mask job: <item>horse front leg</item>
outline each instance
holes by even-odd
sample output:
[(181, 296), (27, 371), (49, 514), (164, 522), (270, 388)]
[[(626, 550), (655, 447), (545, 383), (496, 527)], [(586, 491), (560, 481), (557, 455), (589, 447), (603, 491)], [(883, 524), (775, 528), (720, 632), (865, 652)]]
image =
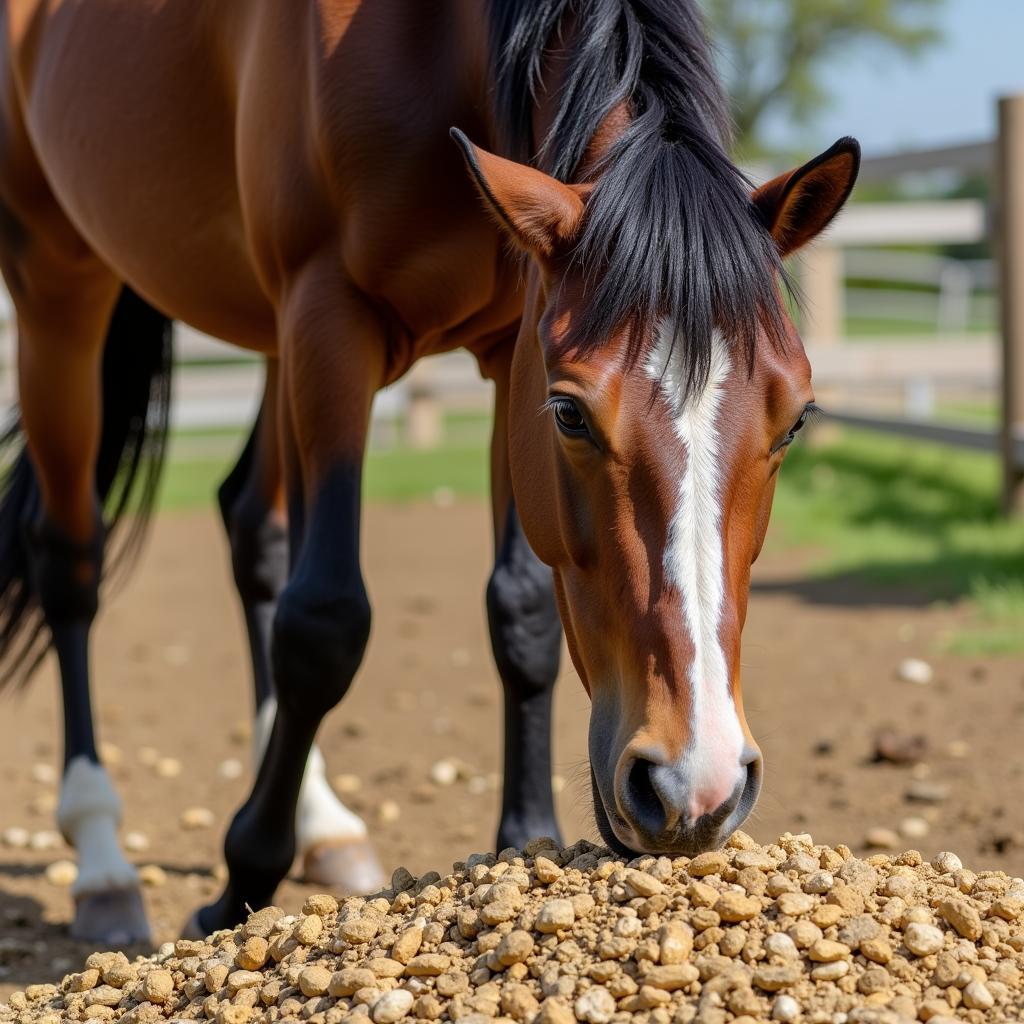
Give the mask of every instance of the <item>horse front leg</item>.
[(282, 331), (281, 434), (291, 442), (285, 446), (285, 483), (292, 526), (292, 567), (274, 613), (271, 643), (271, 666), (277, 707), (266, 749), (250, 795), (231, 823), (224, 845), (229, 878), (220, 900), (201, 910), (195, 923), (203, 934), (238, 923), (250, 908), (267, 906), (296, 854), (296, 812), (315, 735), (324, 715), (344, 697), (362, 660), (369, 634), (371, 612), (359, 565), (360, 482), (372, 397), (384, 380), (384, 339), (375, 317), (356, 294), (338, 287), (343, 278), (336, 268), (311, 267), (293, 283), (281, 312)]
[[(277, 426), (278, 361), (268, 360), (264, 395), (258, 419), (237, 463), (218, 491), (220, 508), (230, 546), (233, 575), (242, 608), (249, 644), (255, 700), (255, 721), (252, 751), (254, 771), (258, 769), (266, 749), (277, 708), (271, 670), (271, 635), (278, 599), (288, 578), (288, 528)], [(385, 881), (364, 821), (342, 803), (328, 783), (323, 755), (314, 743), (306, 767), (298, 802), (296, 833), (302, 880), (345, 893), (363, 893), (380, 887)]]
[(495, 563), (486, 589), (486, 604), (492, 649), (504, 692), (504, 774), (502, 807), (497, 839), (497, 850), (512, 846), (520, 849), (531, 839), (547, 836), (560, 840), (552, 789), (551, 725), (554, 688), (559, 671), (562, 636), (551, 571), (532, 551), (522, 530), (513, 500), (508, 457), (508, 428), (509, 372), (513, 340), (482, 368), (496, 383), (495, 417), (491, 453), (492, 508), (495, 544)]

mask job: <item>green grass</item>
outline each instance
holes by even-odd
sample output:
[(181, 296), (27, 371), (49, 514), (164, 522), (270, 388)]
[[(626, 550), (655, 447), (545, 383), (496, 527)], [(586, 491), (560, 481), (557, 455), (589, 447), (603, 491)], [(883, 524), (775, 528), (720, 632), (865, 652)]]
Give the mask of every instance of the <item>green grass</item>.
[[(440, 488), (450, 489), (456, 496), (486, 496), (489, 492), (487, 427), (481, 430), (478, 416), (476, 428), (466, 417), (455, 417), (450, 430), (446, 422), (446, 431), (456, 440), (436, 450), (416, 451), (403, 447), (370, 451), (364, 471), (364, 494), (368, 499), (406, 501), (429, 498)], [(165, 470), (159, 503), (163, 511), (212, 506), (217, 487), (228, 471), (241, 448), (242, 438), (237, 432), (218, 431), (207, 435), (195, 434), (176, 436), (172, 443), (172, 455)], [(188, 457), (175, 457), (174, 449), (194, 452)], [(479, 439), (468, 442), (464, 438), (479, 432)]]
[[(809, 573), (821, 580), (864, 582), (891, 588), (895, 600), (936, 601), (966, 599), (973, 605), (973, 625), (948, 639), (948, 649), (967, 655), (1013, 654), (1024, 651), (1024, 523), (1006, 521), (998, 515), (999, 467), (995, 456), (845, 429), (831, 442), (815, 444), (802, 439), (788, 453), (777, 488), (770, 543), (776, 550), (800, 548), (809, 556)], [(488, 492), (488, 464), (485, 419), (457, 417), (445, 429), (452, 441), (435, 451), (413, 451), (401, 446), (370, 452), (364, 475), (364, 493), (368, 499), (395, 501), (428, 499), (443, 487), (460, 497), (485, 497)], [(193, 435), (177, 438), (181, 449), (199, 453), (191, 459), (171, 458), (160, 498), (162, 508), (211, 507), (215, 491), (241, 441), (220, 431), (208, 444), (217, 454), (204, 454), (203, 439)], [(982, 409), (964, 409), (981, 417)]]
[(935, 601), (966, 598), (973, 604), (975, 624), (949, 640), (948, 648), (963, 653), (1017, 653), (1024, 649), (1024, 523), (1003, 520), (998, 511), (999, 467), (996, 457), (923, 442), (907, 441), (853, 430), (841, 432), (837, 440), (819, 447), (806, 444), (793, 447), (782, 468), (773, 517), (774, 545), (808, 547), (815, 553), (810, 570), (819, 578), (868, 582), (884, 585), (911, 599)]
[[(942, 339), (944, 334), (937, 332), (934, 320), (915, 320), (875, 317), (847, 317), (844, 323), (844, 336), (863, 340), (901, 338), (908, 335), (929, 342)], [(965, 334), (992, 335), (996, 329), (995, 324), (986, 319), (975, 318), (968, 323)], [(958, 335), (962, 332), (954, 332)]]

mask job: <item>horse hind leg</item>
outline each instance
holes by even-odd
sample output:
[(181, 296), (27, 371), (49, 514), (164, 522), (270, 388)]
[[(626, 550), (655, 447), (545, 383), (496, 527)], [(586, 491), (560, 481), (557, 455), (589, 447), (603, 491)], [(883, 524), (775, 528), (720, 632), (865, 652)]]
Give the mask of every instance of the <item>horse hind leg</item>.
[[(217, 494), (231, 549), (233, 574), (243, 611), (250, 648), (256, 709), (253, 749), (253, 769), (257, 771), (265, 753), (277, 708), (270, 665), (271, 632), (279, 594), (288, 580), (288, 536), (277, 435), (276, 394), (278, 372), (276, 361), (270, 361), (261, 413), (239, 460)], [(302, 880), (344, 893), (364, 893), (380, 888), (385, 880), (363, 820), (341, 802), (327, 780), (323, 755), (315, 744), (308, 758), (299, 795), (296, 820), (296, 840)]]
[[(6, 553), (23, 544), (24, 572), (19, 613), (5, 622), (4, 655), (17, 655), (18, 635), (33, 607), (40, 609), (58, 658), (64, 711), (64, 772), (57, 818), (63, 834), (78, 852), (79, 870), (72, 892), (76, 903), (71, 935), (113, 946), (149, 941), (150, 936), (136, 871), (122, 854), (116, 837), (122, 811), (119, 799), (97, 756), (90, 697), (89, 638), (97, 607), (105, 534), (100, 505), (113, 485), (127, 452), (142, 443), (137, 412), (148, 407), (153, 368), (165, 365), (166, 321), (126, 290), (118, 301), (119, 284), (99, 263), (67, 273), (23, 259), (11, 274), (11, 253), (5, 256), (5, 274), (16, 283), (32, 279), (32, 289), (11, 288), (18, 316), (20, 406), (26, 445), (17, 470), (28, 483), (7, 495), (2, 520)], [(117, 396), (100, 383), (115, 372)], [(158, 348), (157, 362), (144, 367), (146, 354)], [(8, 573), (3, 581), (8, 592), (18, 573)]]

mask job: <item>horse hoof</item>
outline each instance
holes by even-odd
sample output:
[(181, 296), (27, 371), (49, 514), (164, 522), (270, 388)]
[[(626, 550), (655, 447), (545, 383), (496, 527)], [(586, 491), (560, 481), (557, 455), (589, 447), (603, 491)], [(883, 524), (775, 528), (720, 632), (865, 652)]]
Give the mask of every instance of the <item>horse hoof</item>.
[(303, 855), (301, 880), (306, 883), (327, 887), (341, 895), (364, 895), (384, 888), (386, 880), (372, 844), (365, 836), (353, 839), (325, 841), (311, 846)]
[(101, 944), (104, 949), (143, 944), (151, 945), (151, 934), (141, 893), (137, 888), (104, 892), (84, 893), (76, 897), (74, 919), (70, 927), (70, 934), (73, 938)]

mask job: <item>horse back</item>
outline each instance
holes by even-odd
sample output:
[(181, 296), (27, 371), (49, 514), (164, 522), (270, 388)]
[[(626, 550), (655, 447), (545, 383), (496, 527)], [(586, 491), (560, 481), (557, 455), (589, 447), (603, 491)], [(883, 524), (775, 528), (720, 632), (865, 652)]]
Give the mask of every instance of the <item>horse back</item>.
[(76, 3), (6, 0), (4, 107), (25, 125), (19, 152), (0, 152), (0, 191), (17, 161), (34, 163), (47, 190), (83, 239), (117, 274), (169, 314), (230, 341), (271, 351), (275, 345), (275, 309), (294, 272), (316, 252), (336, 255), (338, 271), (390, 315), (394, 335), (409, 357), (471, 341), (514, 320), (519, 309), (515, 274), (493, 227), (483, 215), (446, 132), (451, 123), (464, 126), (488, 143), (486, 42), (482, 11), (476, 0), (343, 2), (339, 0), (253, 0), (245, 4), (213, 4), (200, 0), (81, 0)]

